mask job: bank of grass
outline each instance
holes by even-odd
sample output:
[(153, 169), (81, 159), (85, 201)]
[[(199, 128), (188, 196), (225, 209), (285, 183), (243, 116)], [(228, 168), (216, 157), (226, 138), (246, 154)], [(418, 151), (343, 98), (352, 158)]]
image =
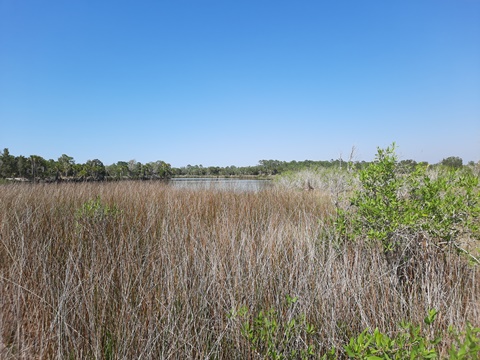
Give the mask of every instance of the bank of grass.
[[(458, 254), (414, 247), (415, 271), (406, 287), (387, 260), (382, 246), (362, 241), (341, 241), (331, 223), (335, 213), (335, 192), (324, 189), (309, 191), (276, 187), (258, 193), (176, 189), (160, 183), (120, 182), (77, 184), (19, 184), (3, 185), (0, 190), (0, 359), (10, 358), (201, 359), (252, 359), (265, 357), (246, 337), (239, 320), (229, 315), (237, 309), (247, 309), (251, 315), (274, 308), (280, 324), (286, 324), (293, 318), (303, 318), (316, 329), (308, 338), (318, 357), (335, 347), (339, 358), (346, 357), (344, 345), (367, 328), (379, 330), (394, 337), (401, 319), (420, 324), (431, 308), (440, 312), (431, 331), (445, 333), (450, 324), (462, 330), (470, 322), (477, 326), (480, 318), (480, 295), (479, 268)], [(298, 332), (288, 346), (303, 348), (304, 336)], [(293, 311), (284, 299), (297, 298)], [(449, 345), (446, 341), (438, 350), (445, 354)]]

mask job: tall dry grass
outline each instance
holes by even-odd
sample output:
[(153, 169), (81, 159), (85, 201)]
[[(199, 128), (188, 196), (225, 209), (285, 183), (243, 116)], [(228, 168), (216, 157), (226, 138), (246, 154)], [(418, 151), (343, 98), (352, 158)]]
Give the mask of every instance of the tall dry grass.
[[(480, 318), (480, 292), (478, 267), (472, 267), (461, 257), (419, 251), (418, 265), (408, 291), (400, 285), (396, 274), (385, 258), (383, 251), (360, 242), (344, 244), (337, 241), (329, 225), (329, 218), (333, 211), (330, 194), (318, 191), (307, 192), (274, 188), (256, 193), (227, 191), (175, 189), (161, 183), (121, 182), (104, 184), (12, 185), (0, 187), (0, 358), (42, 359), (46, 358), (177, 359), (252, 359), (257, 357), (240, 333), (239, 324), (226, 316), (230, 310), (245, 305), (254, 313), (272, 307), (283, 311), (286, 295), (299, 296), (296, 312), (305, 314), (308, 321), (316, 326), (315, 343), (318, 355), (334, 344), (338, 349), (351, 337), (371, 326), (393, 334), (402, 318), (420, 323), (429, 308), (440, 309), (440, 318), (435, 324), (436, 329), (445, 329), (450, 324), (461, 327)], [(100, 216), (81, 213), (84, 204), (98, 195), (103, 206), (119, 209)]]

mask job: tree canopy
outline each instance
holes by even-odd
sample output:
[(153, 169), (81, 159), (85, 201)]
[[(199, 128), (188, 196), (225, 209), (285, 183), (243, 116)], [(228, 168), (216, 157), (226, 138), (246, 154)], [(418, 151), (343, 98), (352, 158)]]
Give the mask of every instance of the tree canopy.
[(94, 181), (113, 180), (136, 179), (146, 180), (161, 179), (167, 179), (171, 177), (173, 172), (170, 164), (160, 160), (153, 162), (143, 164), (134, 160), (128, 162), (120, 161), (106, 167), (100, 159), (92, 159), (83, 164), (75, 162), (73, 157), (63, 154), (56, 160), (51, 159), (47, 160), (38, 155), (31, 155), (27, 157), (22, 155), (18, 156), (12, 156), (6, 147), (0, 155), (0, 178), (21, 181), (45, 182), (64, 181)]
[[(268, 160), (261, 160), (255, 166), (238, 167), (233, 165), (224, 167), (217, 166), (189, 165), (183, 167), (173, 168), (170, 164), (160, 160), (144, 164), (134, 159), (127, 161), (119, 161), (110, 165), (105, 165), (100, 159), (92, 159), (83, 164), (76, 162), (73, 157), (63, 153), (57, 160), (47, 160), (38, 155), (18, 156), (11, 155), (7, 147), (0, 154), (0, 178), (7, 179), (15, 179), (19, 181), (41, 181), (45, 182), (62, 181), (92, 181), (137, 179), (142, 180), (168, 179), (175, 176), (180, 177), (227, 177), (272, 176), (288, 172), (293, 172), (307, 169), (314, 170), (336, 167), (336, 168), (363, 169), (370, 163), (363, 161), (346, 161), (341, 159), (292, 161)], [(452, 168), (461, 168), (464, 162), (460, 157), (452, 156), (444, 159), (433, 166), (444, 166)], [(415, 168), (417, 162), (410, 159), (399, 161), (399, 166), (402, 171), (408, 172)]]

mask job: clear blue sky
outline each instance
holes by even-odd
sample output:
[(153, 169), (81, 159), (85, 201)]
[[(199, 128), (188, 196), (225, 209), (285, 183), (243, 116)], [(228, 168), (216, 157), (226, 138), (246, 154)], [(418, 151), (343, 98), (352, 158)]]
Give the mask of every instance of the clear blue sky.
[(0, 148), (8, 147), (13, 155), (36, 155), (56, 159), (64, 153), (74, 157), (78, 164), (97, 157), (106, 164), (133, 159), (142, 162), (163, 160), (177, 167), (193, 164), (228, 166), (256, 165), (260, 159), (295, 160), (328, 160), (347, 156), (354, 145), (357, 150), (357, 160), (372, 160), (377, 146), (385, 147), (396, 140), (401, 158), (437, 162), (448, 156), (459, 156), (466, 160), (480, 161), (480, 0), (331, 0), (327, 1), (239, 0), (130, 0), (0, 0)]

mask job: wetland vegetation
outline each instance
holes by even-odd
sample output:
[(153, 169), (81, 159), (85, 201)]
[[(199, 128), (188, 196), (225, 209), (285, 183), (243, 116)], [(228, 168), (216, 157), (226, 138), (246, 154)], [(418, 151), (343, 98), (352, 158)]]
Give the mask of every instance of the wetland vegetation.
[(264, 359), (378, 359), (426, 358), (477, 359), (480, 347), (479, 216), (480, 206), (479, 167), (429, 167), (419, 163), (407, 168), (398, 162), (393, 148), (380, 149), (375, 161), (358, 169), (354, 166), (308, 169), (286, 172), (274, 180), (273, 185), (258, 191), (225, 191), (213, 188), (196, 189), (175, 187), (163, 182), (8, 183), (0, 186), (0, 358), (5, 359), (29, 358)]

